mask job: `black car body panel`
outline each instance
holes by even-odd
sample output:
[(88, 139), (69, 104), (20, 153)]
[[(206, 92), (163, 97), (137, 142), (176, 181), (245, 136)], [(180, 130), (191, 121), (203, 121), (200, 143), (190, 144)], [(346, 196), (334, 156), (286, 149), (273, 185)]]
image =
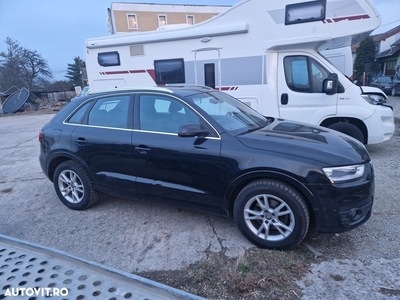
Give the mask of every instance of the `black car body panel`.
[[(368, 153), (361, 143), (344, 134), (324, 128), (280, 119), (266, 118), (257, 115), (254, 122), (261, 126), (247, 128), (235, 127), (235, 122), (248, 122), (234, 113), (226, 116), (211, 117), (204, 110), (207, 106), (198, 100), (199, 95), (215, 95), (206, 88), (199, 87), (183, 88), (174, 87), (166, 89), (141, 89), (113, 91), (83, 96), (70, 103), (42, 128), (40, 163), (43, 171), (53, 182), (56, 167), (65, 161), (74, 161), (85, 170), (96, 189), (106, 193), (171, 204), (176, 206), (232, 216), (236, 198), (246, 185), (257, 180), (276, 180), (286, 184), (298, 192), (305, 202), (316, 230), (324, 232), (340, 232), (354, 228), (367, 221), (371, 214), (374, 191), (374, 174)], [(139, 108), (142, 95), (146, 99), (153, 96), (161, 101), (171, 101), (183, 106), (190, 117), (189, 123), (195, 123), (202, 133), (191, 136), (165, 131), (161, 126), (157, 129), (147, 129)], [(123, 125), (90, 125), (90, 112), (104, 99), (117, 99), (126, 97), (126, 107), (130, 109), (123, 119)], [(324, 173), (323, 168), (347, 166), (358, 165), (363, 166), (363, 174), (354, 179), (334, 182)], [(106, 102), (111, 113), (115, 106), (112, 101)], [(170, 106), (170, 110), (160, 114), (166, 117), (173, 113)], [(166, 129), (169, 125), (165, 119), (163, 123)], [(210, 100), (209, 106), (216, 104)], [(114, 121), (121, 119), (115, 116)]]

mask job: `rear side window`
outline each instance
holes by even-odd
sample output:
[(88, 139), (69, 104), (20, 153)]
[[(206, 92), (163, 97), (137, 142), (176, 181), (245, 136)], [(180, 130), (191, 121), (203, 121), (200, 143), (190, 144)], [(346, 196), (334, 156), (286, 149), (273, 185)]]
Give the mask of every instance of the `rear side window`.
[(156, 60), (154, 63), (156, 78), (156, 83), (159, 84), (185, 83), (185, 77), (184, 60), (180, 58), (180, 59)]
[(114, 52), (108, 52), (98, 53), (98, 61), (99, 65), (105, 67), (114, 66), (118, 66), (121, 64), (120, 61), (120, 57), (118, 52), (116, 51), (112, 51)]
[(87, 102), (82, 106), (68, 119), (67, 123), (80, 124), (81, 124), (86, 114), (86, 113), (92, 104), (92, 101), (88, 101), (90, 102)]
[(130, 100), (130, 95), (125, 95), (123, 96), (119, 96), (107, 97), (99, 99), (95, 104), (89, 114), (88, 119), (88, 125), (104, 127), (119, 128), (128, 128)]

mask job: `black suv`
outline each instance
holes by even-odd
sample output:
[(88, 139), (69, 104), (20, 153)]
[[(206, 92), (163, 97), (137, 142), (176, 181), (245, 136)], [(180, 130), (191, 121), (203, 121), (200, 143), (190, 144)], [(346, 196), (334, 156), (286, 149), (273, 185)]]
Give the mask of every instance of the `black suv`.
[(276, 249), (287, 249), (295, 246), (302, 241), (311, 225), (321, 232), (342, 232), (356, 227), (367, 221), (371, 214), (374, 190), (374, 176), (370, 158), (364, 146), (356, 140), (344, 134), (324, 128), (263, 116), (229, 95), (206, 87), (166, 87), (159, 88), (115, 90), (82, 96), (67, 105), (40, 132), (40, 163), (43, 171), (53, 183), (58, 197), (69, 208), (79, 210), (87, 209), (96, 203), (99, 192), (149, 201), (166, 203), (186, 208), (232, 216), (243, 234), (252, 242), (261, 247)]

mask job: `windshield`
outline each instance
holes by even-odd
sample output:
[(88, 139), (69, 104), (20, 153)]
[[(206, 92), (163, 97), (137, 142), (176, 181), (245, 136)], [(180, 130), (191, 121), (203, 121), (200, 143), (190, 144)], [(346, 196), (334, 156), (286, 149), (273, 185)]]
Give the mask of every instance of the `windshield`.
[(390, 83), (391, 82), (391, 78), (389, 77), (384, 76), (386, 77), (380, 77), (379, 80), (381, 83)]
[(258, 129), (269, 125), (269, 120), (260, 114), (238, 100), (222, 92), (216, 91), (211, 91), (213, 92), (201, 93), (184, 97), (188, 102), (193, 104), (202, 110), (226, 130), (237, 130), (242, 129), (246, 131)]

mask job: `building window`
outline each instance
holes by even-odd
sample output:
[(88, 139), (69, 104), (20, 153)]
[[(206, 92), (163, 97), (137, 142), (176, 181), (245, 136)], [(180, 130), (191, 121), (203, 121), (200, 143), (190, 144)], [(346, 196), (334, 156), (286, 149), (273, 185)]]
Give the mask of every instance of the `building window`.
[(128, 23), (128, 27), (129, 29), (133, 29), (137, 30), (138, 29), (137, 18), (136, 14), (128, 14), (127, 17)]
[(167, 16), (165, 15), (158, 15), (159, 27), (167, 25)]
[(385, 69), (385, 75), (394, 75), (396, 73), (395, 69), (397, 61), (395, 60), (391, 60), (393, 61), (389, 61), (384, 64), (386, 64)]
[(195, 23), (194, 15), (188, 15), (186, 16), (187, 24), (194, 25)]

